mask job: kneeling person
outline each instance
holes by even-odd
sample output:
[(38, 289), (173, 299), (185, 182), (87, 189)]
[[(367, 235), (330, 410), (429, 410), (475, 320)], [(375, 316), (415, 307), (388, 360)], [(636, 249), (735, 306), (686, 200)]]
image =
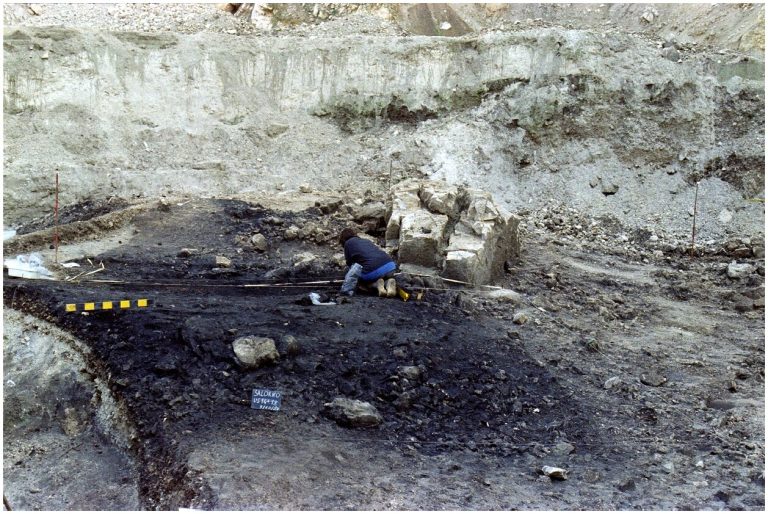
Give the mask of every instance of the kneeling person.
[(396, 265), (389, 255), (373, 243), (357, 236), (356, 232), (350, 228), (345, 228), (340, 235), (339, 241), (343, 245), (346, 262), (350, 268), (346, 275), (341, 290), (341, 294), (353, 295), (356, 286), (360, 285), (362, 289), (371, 290), (374, 286), (381, 297), (395, 297), (397, 293), (397, 288), (394, 276)]

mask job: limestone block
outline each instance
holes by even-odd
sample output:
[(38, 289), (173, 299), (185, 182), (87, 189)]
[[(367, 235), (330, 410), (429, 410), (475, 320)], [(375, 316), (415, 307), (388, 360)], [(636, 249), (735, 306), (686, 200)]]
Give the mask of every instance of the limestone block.
[(490, 193), (434, 181), (422, 181), (411, 179), (398, 184), (391, 189), (391, 204), (386, 236), (388, 246), (398, 246), (400, 265), (413, 265), (437, 268), (443, 277), (479, 284), (488, 283), (503, 274), (504, 261), (519, 253), (518, 218), (496, 204)]
[(462, 209), (466, 194), (456, 186), (451, 186), (444, 183), (430, 181), (423, 183), (419, 193), (419, 197), (424, 207), (431, 212), (446, 215), (451, 218), (458, 218)]
[(401, 261), (428, 266), (439, 266), (446, 243), (446, 230), (449, 218), (444, 215), (431, 213), (423, 209), (419, 209), (404, 216), (401, 222), (399, 242), (399, 257)]
[(385, 234), (385, 238), (387, 242), (387, 246), (396, 245), (400, 235), (401, 219), (407, 214), (421, 208), (421, 202), (419, 196), (420, 182), (414, 179), (410, 179), (394, 185), (390, 193), (391, 197), (391, 213), (389, 213), (389, 217)]
[(368, 219), (377, 219), (385, 217), (387, 209), (386, 205), (382, 202), (373, 202), (358, 206), (354, 206), (351, 213), (354, 220), (359, 222)]
[(332, 402), (324, 404), (323, 414), (336, 421), (339, 425), (355, 428), (369, 428), (378, 426), (383, 422), (383, 418), (375, 407), (367, 402), (340, 397), (336, 397)]
[(253, 336), (247, 336), (236, 339), (232, 344), (233, 349), (238, 361), (246, 369), (257, 368), (263, 365), (273, 363), (279, 359), (279, 354), (276, 348), (274, 340), (270, 338)]

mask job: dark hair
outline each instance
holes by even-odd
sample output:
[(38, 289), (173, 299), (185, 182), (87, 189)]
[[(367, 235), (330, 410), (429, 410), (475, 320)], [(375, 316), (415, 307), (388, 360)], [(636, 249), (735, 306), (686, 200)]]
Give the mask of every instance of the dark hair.
[(339, 238), (339, 241), (342, 246), (346, 243), (347, 240), (357, 235), (354, 229), (350, 228), (346, 228), (341, 231)]

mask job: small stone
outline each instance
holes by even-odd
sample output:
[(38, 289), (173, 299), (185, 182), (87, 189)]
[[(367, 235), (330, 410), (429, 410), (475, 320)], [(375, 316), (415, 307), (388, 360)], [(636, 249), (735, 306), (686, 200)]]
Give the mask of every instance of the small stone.
[(305, 183), (306, 184), (301, 184), (299, 187), (299, 191), (302, 193), (311, 193), (313, 190), (311, 186)]
[(276, 348), (274, 340), (270, 338), (253, 336), (246, 336), (235, 340), (232, 344), (234, 352), (239, 363), (244, 367), (248, 369), (257, 368), (264, 365), (273, 363), (279, 359), (279, 354)]
[(284, 224), (284, 220), (278, 217), (274, 216), (269, 216), (271, 217), (264, 218), (263, 221), (264, 223), (273, 225), (280, 226)]
[(671, 462), (666, 462), (662, 464), (662, 467), (666, 473), (670, 474), (674, 473), (675, 469), (675, 465)]
[(292, 225), (285, 230), (284, 235), (283, 234), (284, 239), (289, 241), (294, 240), (299, 236), (300, 230), (297, 226), (293, 225)]
[(161, 198), (158, 202), (157, 207), (159, 211), (164, 212), (169, 212), (171, 208), (171, 205), (169, 201), (163, 198)]
[(215, 259), (215, 265), (216, 267), (225, 268), (229, 268), (231, 265), (231, 261), (232, 260), (227, 257), (223, 256), (216, 256)]
[(573, 452), (575, 448), (572, 444), (565, 442), (558, 442), (554, 447), (552, 453), (556, 455), (567, 455)]
[(190, 257), (198, 251), (197, 249), (187, 248), (183, 248), (178, 252), (177, 256), (182, 258), (186, 258)]
[(736, 279), (745, 278), (754, 272), (755, 268), (751, 264), (745, 263), (737, 263), (736, 261), (732, 261), (727, 268), (727, 277)]
[(699, 460), (695, 463), (695, 467), (698, 468), (704, 468), (704, 464), (703, 460)]
[(736, 302), (735, 307), (736, 312), (748, 312), (753, 310), (754, 300), (751, 299), (743, 295), (739, 295), (739, 296), (735, 298)]
[(540, 471), (546, 476), (552, 479), (563, 480), (567, 480), (567, 470), (561, 468), (550, 466), (543, 466)]
[(251, 236), (250, 242), (254, 249), (260, 252), (265, 252), (268, 248), (268, 243), (266, 238), (262, 233), (258, 233)]
[(676, 62), (680, 59), (680, 52), (672, 46), (668, 46), (670, 47), (663, 48), (661, 52), (661, 56), (671, 61)]
[(733, 218), (733, 212), (728, 209), (725, 209), (721, 210), (718, 216), (718, 221), (721, 223), (726, 224), (731, 222)]
[(751, 248), (744, 246), (737, 248), (730, 254), (734, 257), (739, 258), (745, 258), (750, 257), (752, 256), (752, 252)]
[(293, 256), (293, 263), (294, 267), (302, 267), (308, 265), (313, 262), (317, 260), (318, 256), (310, 252), (300, 252)]
[(520, 325), (522, 325), (528, 322), (529, 318), (524, 312), (517, 312), (513, 317), (513, 323)]
[(667, 378), (657, 373), (653, 372), (642, 373), (640, 379), (641, 383), (653, 387), (658, 387), (662, 385), (667, 382)]
[(341, 397), (337, 397), (332, 402), (324, 404), (323, 414), (337, 422), (340, 425), (352, 428), (370, 428), (379, 426), (383, 421), (383, 419), (376, 408), (369, 403), (361, 401)]
[(609, 378), (604, 384), (604, 389), (611, 389), (617, 386), (621, 383), (621, 379), (617, 376), (616, 376)]
[(515, 291), (508, 289), (496, 289), (483, 293), (483, 297), (503, 302), (513, 304), (518, 304), (522, 302), (523, 296), (519, 293)]
[(417, 381), (421, 376), (421, 370), (416, 366), (402, 366), (398, 368), (398, 374), (402, 377), (412, 381)]
[(267, 136), (272, 137), (276, 137), (283, 133), (287, 132), (290, 127), (281, 123), (270, 123), (267, 127)]
[(442, 30), (450, 30), (452, 26), (448, 21), (441, 23), (440, 28)]
[(617, 487), (620, 491), (624, 492), (628, 492), (633, 491), (637, 488), (633, 479), (627, 479), (618, 484)]
[(594, 178), (590, 179), (589, 184), (591, 188), (595, 188), (596, 186), (600, 184), (600, 179), (597, 177), (592, 177)]
[(300, 346), (297, 339), (291, 335), (286, 335), (282, 337), (282, 341), (285, 345), (285, 349), (286, 353), (290, 356), (295, 356), (299, 354), (301, 350)]
[(602, 189), (602, 193), (607, 196), (616, 194), (619, 189), (618, 185), (614, 183), (609, 183), (607, 184), (603, 184)]

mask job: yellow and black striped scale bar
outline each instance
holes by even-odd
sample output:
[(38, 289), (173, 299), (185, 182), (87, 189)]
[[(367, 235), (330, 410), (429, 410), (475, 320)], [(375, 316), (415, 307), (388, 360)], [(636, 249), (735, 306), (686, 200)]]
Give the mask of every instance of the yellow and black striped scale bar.
[(105, 301), (78, 303), (69, 303), (65, 304), (65, 312), (87, 312), (101, 310), (123, 310), (133, 308), (146, 308), (150, 306), (150, 301), (147, 299), (138, 299), (134, 300)]

